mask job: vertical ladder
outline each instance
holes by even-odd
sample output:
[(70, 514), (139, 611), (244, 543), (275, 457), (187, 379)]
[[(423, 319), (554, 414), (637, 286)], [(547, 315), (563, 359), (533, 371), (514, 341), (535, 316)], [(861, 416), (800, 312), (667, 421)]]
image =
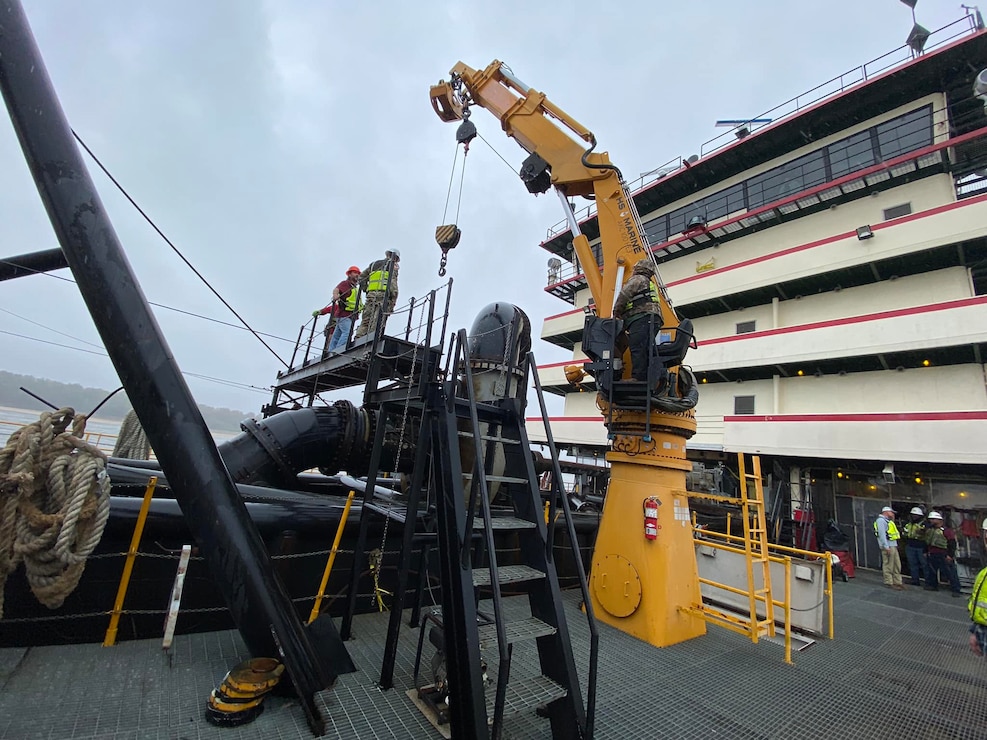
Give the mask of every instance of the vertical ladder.
[[(751, 472), (747, 473), (745, 455), (739, 452), (738, 457), (740, 501), (744, 526), (744, 546), (748, 585), (750, 626), (752, 641), (756, 643), (760, 636), (774, 636), (775, 632), (768, 546), (768, 537), (765, 514), (765, 506), (759, 456), (751, 456)], [(759, 603), (764, 605), (765, 619), (759, 619), (758, 613)], [(756, 578), (760, 570), (760, 586)]]

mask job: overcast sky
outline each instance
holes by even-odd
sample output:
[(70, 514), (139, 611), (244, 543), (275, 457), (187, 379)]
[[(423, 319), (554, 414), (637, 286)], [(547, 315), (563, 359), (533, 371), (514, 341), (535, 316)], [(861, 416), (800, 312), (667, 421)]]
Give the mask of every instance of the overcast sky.
[[(703, 142), (723, 132), (714, 120), (753, 116), (901, 45), (912, 25), (910, 10), (898, 0), (643, 2), (367, 2), (262, 0), (35, 0), (24, 4), (48, 69), (71, 125), (194, 265), (255, 329), (293, 341), (267, 340), (287, 360), (300, 326), (325, 303), (349, 264), (365, 266), (391, 246), (402, 250), (401, 301), (440, 285), (434, 227), (440, 224), (455, 146), (455, 125), (441, 123), (429, 107), (428, 90), (459, 59), (476, 68), (500, 58), (522, 79), (595, 132), (601, 149), (632, 178), (675, 157), (698, 152)], [(477, 140), (469, 155), (459, 223), (463, 241), (450, 255), (449, 273), (455, 280), (451, 325), (468, 327), (481, 307), (497, 299), (514, 302), (530, 314), (537, 337), (544, 316), (570, 308), (544, 292), (547, 256), (538, 243), (563, 215), (554, 196), (533, 197), (487, 145)], [(0, 284), (0, 369), (91, 386), (117, 387), (116, 373), (107, 357), (13, 336), (19, 335), (98, 352), (99, 338), (74, 284), (47, 275)], [(231, 323), (236, 321), (93, 166), (93, 177), (148, 300)], [(281, 364), (250, 333), (157, 307), (155, 313), (182, 371), (264, 388), (272, 383)], [(0, 249), (3, 257), (58, 246), (7, 119), (0, 121)], [(188, 377), (198, 402), (254, 412), (270, 394)], [(480, 109), (472, 119), (486, 140), (516, 168), (525, 153)], [(917, 20), (932, 31), (962, 17), (958, 2), (919, 0)], [(568, 352), (536, 340), (539, 363), (566, 360)]]

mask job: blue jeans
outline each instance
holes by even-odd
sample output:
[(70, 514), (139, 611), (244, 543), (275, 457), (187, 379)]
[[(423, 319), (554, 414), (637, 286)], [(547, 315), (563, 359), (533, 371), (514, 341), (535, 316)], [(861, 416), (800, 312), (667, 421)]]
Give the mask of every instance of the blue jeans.
[(928, 556), (927, 579), (927, 588), (938, 589), (940, 581), (940, 574), (945, 575), (950, 584), (950, 588), (953, 593), (961, 593), (961, 586), (959, 582), (958, 575), (955, 562), (947, 562), (946, 558), (946, 554), (929, 552)]
[(906, 548), (906, 556), (908, 565), (908, 569), (912, 584), (917, 586), (920, 585), (920, 578), (925, 573), (926, 569), (924, 550), (923, 546), (914, 546), (908, 545)]
[(330, 339), (327, 352), (334, 351), (337, 347), (344, 346), (348, 340), (353, 320), (351, 316), (337, 319), (334, 331)]

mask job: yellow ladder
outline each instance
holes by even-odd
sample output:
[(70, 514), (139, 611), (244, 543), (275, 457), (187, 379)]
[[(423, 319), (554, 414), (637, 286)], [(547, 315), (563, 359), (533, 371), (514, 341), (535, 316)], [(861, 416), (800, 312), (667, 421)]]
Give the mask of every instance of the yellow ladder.
[[(744, 526), (744, 545), (748, 584), (750, 628), (752, 641), (756, 643), (760, 636), (774, 636), (775, 630), (767, 533), (765, 515), (765, 505), (759, 456), (751, 456), (751, 472), (747, 472), (746, 454), (738, 453), (740, 501)], [(759, 620), (758, 613), (759, 602), (763, 604), (765, 617)], [(761, 574), (760, 585), (756, 579), (758, 568)]]

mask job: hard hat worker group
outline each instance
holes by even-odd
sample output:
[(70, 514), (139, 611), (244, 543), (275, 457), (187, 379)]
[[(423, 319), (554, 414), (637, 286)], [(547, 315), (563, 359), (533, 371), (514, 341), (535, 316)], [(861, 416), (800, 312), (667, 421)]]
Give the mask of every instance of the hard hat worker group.
[[(898, 555), (899, 539), (904, 541), (912, 585), (917, 586), (925, 579), (925, 590), (938, 591), (942, 580), (948, 581), (952, 597), (962, 596), (955, 560), (957, 544), (956, 535), (951, 527), (946, 526), (946, 519), (940, 511), (932, 510), (926, 515), (922, 507), (916, 505), (910, 509), (907, 522), (899, 529), (895, 523), (895, 510), (890, 506), (884, 506), (874, 523), (874, 531), (882, 552), (882, 568), (885, 586), (898, 590), (906, 588), (901, 582), (900, 561)], [(987, 654), (987, 567), (976, 575), (967, 607), (970, 619), (968, 647), (979, 657)], [(987, 549), (987, 518), (981, 524), (982, 545)]]
[[(326, 352), (332, 354), (346, 348), (352, 342), (376, 330), (380, 323), (382, 331), (388, 317), (393, 311), (397, 301), (400, 252), (396, 249), (386, 249), (384, 258), (376, 260), (363, 270), (354, 264), (347, 269), (345, 279), (333, 288), (331, 302), (321, 309), (312, 311), (313, 320), (329, 313), (330, 322), (325, 331), (330, 338)], [(359, 326), (353, 334), (353, 326), (358, 318), (362, 318)]]

